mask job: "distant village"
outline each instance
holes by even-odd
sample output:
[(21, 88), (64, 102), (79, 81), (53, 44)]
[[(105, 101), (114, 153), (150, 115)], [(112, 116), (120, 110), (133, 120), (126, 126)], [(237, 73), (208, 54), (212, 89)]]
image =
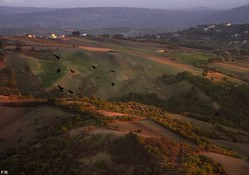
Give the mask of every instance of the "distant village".
[(148, 39), (151, 41), (159, 42), (163, 43), (168, 42), (177, 43), (175, 44), (189, 43), (201, 45), (205, 44), (210, 46), (211, 43), (215, 43), (215, 44), (219, 43), (223, 45), (239, 46), (240, 47), (241, 46), (249, 48), (249, 24), (239, 24), (225, 23), (223, 24), (217, 24), (199, 25), (186, 29), (180, 30), (182, 31), (177, 31), (165, 33), (154, 33), (139, 35), (136, 39), (143, 41), (147, 41)]
[[(66, 35), (64, 34), (60, 34), (50, 33), (45, 36), (37, 36), (33, 34), (28, 34), (24, 35), (27, 36), (29, 38), (43, 38), (56, 40), (57, 39), (65, 39)], [(72, 32), (72, 35), (69, 36), (76, 36), (85, 37), (88, 35), (85, 33), (81, 33), (77, 31)]]

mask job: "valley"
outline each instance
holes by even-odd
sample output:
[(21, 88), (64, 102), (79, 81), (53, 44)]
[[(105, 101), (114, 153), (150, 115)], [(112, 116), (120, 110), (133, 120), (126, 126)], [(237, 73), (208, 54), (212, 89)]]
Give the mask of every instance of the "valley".
[[(143, 42), (135, 40), (107, 38), (99, 36), (78, 37), (68, 36), (63, 39), (56, 40), (41, 38), (29, 38), (25, 36), (2, 36), (0, 40), (6, 45), (0, 50), (3, 55), (0, 70), (1, 79), (0, 84), (0, 149), (1, 157), (0, 164), (12, 174), (27, 173), (30, 169), (37, 174), (44, 174), (48, 168), (51, 174), (60, 171), (72, 174), (147, 174), (178, 173), (189, 174), (226, 174), (231, 175), (235, 173), (248, 174), (248, 159), (249, 153), (247, 149), (249, 145), (248, 116), (248, 80), (249, 72), (245, 62), (238, 59), (234, 62), (211, 62), (207, 61), (215, 55), (207, 50), (195, 49), (183, 47), (172, 47), (172, 43)], [(21, 160), (25, 162), (25, 167), (20, 164)]]

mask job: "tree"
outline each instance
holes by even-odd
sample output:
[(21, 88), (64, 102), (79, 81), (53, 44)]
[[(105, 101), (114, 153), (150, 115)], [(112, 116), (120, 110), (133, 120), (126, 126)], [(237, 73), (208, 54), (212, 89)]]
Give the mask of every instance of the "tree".
[(30, 51), (34, 52), (35, 51), (35, 47), (33, 45), (30, 50)]
[(111, 36), (108, 34), (103, 34), (102, 36), (105, 38), (109, 38)]
[(25, 65), (25, 70), (26, 72), (31, 71), (30, 65), (27, 63)]
[(204, 77), (208, 75), (208, 70), (204, 70), (202, 73), (203, 78)]
[(4, 61), (4, 55), (1, 51), (0, 54), (0, 63)]
[(17, 51), (21, 51), (22, 49), (22, 48), (21, 44), (19, 40), (18, 39), (15, 43), (16, 49)]
[(72, 36), (80, 36), (80, 32), (78, 31), (73, 31), (72, 34)]
[(116, 39), (123, 39), (124, 37), (124, 35), (122, 34), (117, 34), (113, 35), (113, 38)]

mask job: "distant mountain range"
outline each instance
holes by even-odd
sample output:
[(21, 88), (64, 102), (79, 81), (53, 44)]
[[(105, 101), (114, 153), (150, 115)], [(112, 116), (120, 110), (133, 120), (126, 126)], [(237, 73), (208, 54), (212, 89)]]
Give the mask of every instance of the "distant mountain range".
[(249, 23), (249, 5), (225, 11), (203, 8), (198, 8), (182, 10), (172, 10), (148, 9), (136, 8), (114, 7), (75, 8), (61, 9), (38, 8), (22, 7), (0, 7), (0, 28), (3, 30), (17, 28), (56, 28), (65, 30), (68, 29), (86, 29), (117, 28), (123, 28), (121, 27), (137, 29), (156, 29), (175, 30), (185, 28), (199, 24), (231, 22), (236, 23)]
[(249, 4), (244, 6), (243, 6), (229, 10), (217, 13), (210, 16), (204, 18), (198, 21), (199, 22), (209, 23), (213, 23), (217, 24), (218, 23), (222, 23), (229, 22), (237, 24), (242, 24), (249, 23)]
[(12, 7), (4, 6), (0, 6), (0, 16), (5, 15), (3, 16), (7, 15), (11, 15), (11, 14), (15, 15), (19, 14), (18, 15), (20, 14), (31, 13), (43, 12), (55, 10), (57, 9), (49, 8), (44, 8), (28, 7)]

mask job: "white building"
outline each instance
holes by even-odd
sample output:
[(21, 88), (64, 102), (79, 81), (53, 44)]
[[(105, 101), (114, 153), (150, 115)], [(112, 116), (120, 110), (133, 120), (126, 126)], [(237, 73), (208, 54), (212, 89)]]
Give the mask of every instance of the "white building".
[(79, 35), (82, 37), (86, 37), (88, 35), (85, 33)]
[(48, 38), (51, 39), (57, 39), (58, 37), (56, 34), (52, 33), (48, 35)]
[(31, 34), (28, 34), (27, 37), (30, 38), (36, 38), (36, 36)]

